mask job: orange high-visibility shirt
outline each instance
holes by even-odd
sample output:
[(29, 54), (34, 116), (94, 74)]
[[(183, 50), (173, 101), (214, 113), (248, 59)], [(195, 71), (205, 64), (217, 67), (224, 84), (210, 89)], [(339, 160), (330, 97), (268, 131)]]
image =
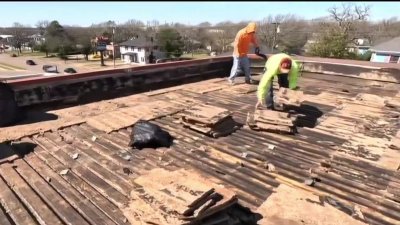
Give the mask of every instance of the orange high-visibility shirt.
[(244, 28), (239, 31), (236, 36), (234, 44), (234, 50), (233, 55), (236, 56), (242, 57), (247, 55), (249, 50), (250, 43), (252, 43), (256, 46), (258, 46), (257, 41), (256, 43), (255, 33), (251, 33), (251, 32), (255, 32), (256, 28), (256, 24), (254, 22), (250, 23)]

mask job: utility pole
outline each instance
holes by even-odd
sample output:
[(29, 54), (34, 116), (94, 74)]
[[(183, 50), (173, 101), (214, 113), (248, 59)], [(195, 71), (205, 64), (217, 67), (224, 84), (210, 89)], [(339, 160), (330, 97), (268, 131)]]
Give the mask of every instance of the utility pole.
[(272, 22), (274, 23), (270, 23), (274, 25), (274, 33), (271, 49), (271, 50), (272, 55), (276, 44), (277, 34), (280, 33), (279, 24), (281, 23), (277, 22)]
[(114, 25), (112, 32), (112, 40), (113, 54), (113, 65), (115, 69), (115, 44), (114, 39), (115, 31), (115, 27)]

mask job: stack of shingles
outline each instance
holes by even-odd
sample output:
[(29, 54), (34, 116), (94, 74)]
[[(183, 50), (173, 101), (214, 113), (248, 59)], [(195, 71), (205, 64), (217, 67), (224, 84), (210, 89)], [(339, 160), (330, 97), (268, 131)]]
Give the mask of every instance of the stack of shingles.
[[(286, 133), (292, 133), (296, 132), (295, 122), (297, 118), (297, 115), (281, 112), (269, 110), (258, 110), (253, 114), (248, 112), (247, 120), (247, 124), (251, 129), (256, 130), (261, 130), (273, 132)], [(288, 106), (292, 106), (299, 107), (303, 101), (303, 92), (301, 91), (292, 90), (285, 88), (280, 88), (276, 95), (275, 104), (280, 108), (284, 105)]]
[(282, 104), (296, 106), (300, 106), (303, 101), (303, 93), (302, 91), (292, 90), (285, 88), (280, 88), (277, 94), (276, 95), (276, 102), (278, 105)]
[(238, 204), (238, 200), (236, 194), (228, 189), (221, 187), (193, 171), (180, 170), (171, 172), (159, 168), (151, 170), (148, 174), (141, 176), (134, 181), (139, 187), (131, 192), (132, 199), (129, 207), (125, 212), (126, 215), (134, 215), (131, 222), (135, 224), (147, 223), (156, 224), (193, 225), (202, 224), (213, 225), (225, 224), (232, 219), (227, 213), (231, 208)]
[(295, 126), (294, 122), (296, 117), (291, 118), (289, 113), (275, 111), (269, 110), (256, 110), (255, 114), (248, 114), (247, 120), (247, 124), (251, 129), (255, 130), (259, 130), (283, 133), (295, 133)]
[(231, 112), (223, 108), (218, 107), (210, 105), (200, 104), (202, 105), (197, 105), (185, 110), (178, 115), (180, 117), (180, 121), (183, 125), (192, 129), (210, 136), (215, 138), (230, 134), (239, 128), (238, 124), (233, 120)]

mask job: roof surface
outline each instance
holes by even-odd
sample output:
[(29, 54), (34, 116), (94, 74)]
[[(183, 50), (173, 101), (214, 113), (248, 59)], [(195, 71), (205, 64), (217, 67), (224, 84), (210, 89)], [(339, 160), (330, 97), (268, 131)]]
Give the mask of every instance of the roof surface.
[(120, 43), (119, 42), (119, 46), (124, 46), (141, 47), (149, 47), (153, 45), (155, 45), (151, 42), (146, 40), (147, 39), (141, 38), (137, 38), (139, 39), (134, 39), (130, 40)]
[[(244, 125), (247, 112), (253, 110), (256, 102), (255, 91), (257, 86), (244, 84), (240, 77), (237, 85), (229, 86), (225, 79), (214, 79), (120, 98), (61, 109), (31, 109), (29, 120), (17, 126), (0, 129), (1, 136), (19, 133), (20, 137), (16, 138), (15, 149), (26, 149), (29, 144), (33, 151), (10, 163), (0, 164), (0, 224), (38, 224), (41, 220), (48, 224), (134, 224), (126, 211), (130, 201), (130, 194), (137, 186), (132, 180), (155, 168), (162, 168), (173, 171), (182, 168), (189, 169), (212, 179), (237, 193), (242, 204), (255, 211), (265, 208), (264, 220), (282, 224), (286, 209), (295, 214), (290, 198), (306, 198), (292, 195), (305, 192), (313, 196), (328, 195), (342, 203), (342, 207), (331, 209), (344, 215), (350, 222), (341, 224), (362, 224), (350, 215), (354, 209), (360, 209), (365, 222), (371, 224), (397, 224), (400, 219), (400, 173), (398, 169), (400, 162), (400, 151), (388, 148), (399, 128), (398, 119), (400, 110), (384, 106), (383, 98), (393, 101), (400, 101), (399, 84), (388, 83), (345, 77), (304, 73), (298, 84), (304, 92), (306, 100), (299, 110), (303, 115), (302, 126), (296, 135), (284, 135), (253, 131), (244, 126), (230, 136), (214, 139), (183, 127), (177, 122), (176, 113), (193, 104), (206, 103), (231, 110), (235, 121)], [(137, 150), (128, 148), (131, 125), (138, 117), (146, 117), (169, 132), (176, 138), (171, 148)], [(319, 216), (309, 212), (309, 208), (297, 208), (300, 213), (293, 216), (298, 224)], [(310, 208), (327, 210), (326, 206), (310, 197)], [(317, 176), (320, 180), (312, 188), (302, 183), (312, 176)], [(281, 212), (272, 218), (268, 205), (279, 204)], [(323, 221), (342, 221), (336, 218), (320, 218), (317, 224), (329, 224)], [(275, 170), (270, 171), (265, 168), (266, 163), (274, 164)], [(50, 128), (54, 131), (39, 132), (38, 128), (43, 129)], [(48, 115), (55, 115), (57, 119), (50, 120)], [(283, 217), (278, 222), (277, 215)]]
[(380, 52), (395, 52), (400, 53), (400, 37), (397, 37), (390, 40), (379, 44), (375, 46), (371, 47), (372, 50)]

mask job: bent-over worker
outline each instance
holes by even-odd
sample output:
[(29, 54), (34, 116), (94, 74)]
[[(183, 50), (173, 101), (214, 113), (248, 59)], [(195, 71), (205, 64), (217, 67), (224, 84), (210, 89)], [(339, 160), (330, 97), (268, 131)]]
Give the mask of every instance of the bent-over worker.
[(284, 53), (278, 53), (268, 58), (268, 59), (265, 65), (265, 71), (262, 77), (258, 87), (257, 94), (258, 101), (256, 105), (256, 109), (260, 106), (266, 104), (267, 109), (271, 109), (274, 110), (273, 87), (273, 80), (275, 76), (277, 76), (280, 89), (282, 87), (287, 88), (296, 89), (299, 70), (299, 65), (288, 55)]

